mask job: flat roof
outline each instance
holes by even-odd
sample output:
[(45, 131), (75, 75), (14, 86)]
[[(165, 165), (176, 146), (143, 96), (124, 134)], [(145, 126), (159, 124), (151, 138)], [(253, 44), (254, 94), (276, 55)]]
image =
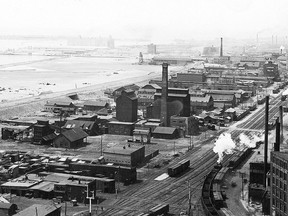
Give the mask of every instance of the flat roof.
[[(122, 154), (126, 155), (130, 155), (134, 152), (140, 149), (145, 148), (144, 146), (132, 146), (128, 147), (128, 144), (126, 147), (125, 145), (125, 149), (123, 148), (124, 146), (114, 146), (110, 148), (108, 148), (104, 150), (104, 154), (107, 153)], [(105, 159), (105, 154), (104, 157)]]
[(135, 123), (131, 122), (122, 122), (118, 121), (120, 122), (116, 121), (112, 121), (108, 123), (111, 124), (117, 124), (128, 125), (132, 125)]

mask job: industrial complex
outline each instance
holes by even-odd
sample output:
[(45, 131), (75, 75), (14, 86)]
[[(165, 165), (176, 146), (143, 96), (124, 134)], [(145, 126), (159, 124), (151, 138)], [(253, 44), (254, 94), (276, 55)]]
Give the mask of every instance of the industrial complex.
[[(135, 66), (155, 68), (155, 74), (140, 82), (114, 83), (101, 90), (101, 98), (93, 88), (76, 88), (66, 94), (60, 93), (55, 96), (37, 95), (30, 102), (0, 107), (0, 114), (3, 110), (23, 106), (34, 106), (34, 102), (42, 106), (35, 114), (24, 115), (20, 110), (17, 116), (0, 119), (1, 134), (0, 163), (0, 215), (30, 216), (91, 215), (111, 216), (122, 215), (132, 216), (157, 215), (214, 215), (288, 215), (288, 147), (287, 103), (288, 87), (288, 52), (278, 51), (268, 52), (264, 48), (256, 50), (230, 54), (226, 51), (225, 38), (219, 38), (219, 46), (210, 45), (203, 47), (202, 55), (175, 55), (171, 50), (177, 50), (177, 46), (159, 45), (152, 43), (139, 47), (141, 59), (135, 61)], [(77, 45), (88, 46), (104, 45), (111, 49), (116, 49), (112, 38), (68, 38), (70, 48)], [(48, 52), (67, 58), (98, 58), (97, 49), (81, 53), (71, 52), (67, 54), (50, 48)], [(103, 58), (111, 58), (110, 52), (105, 50), (108, 57)], [(114, 71), (113, 76), (122, 75)]]

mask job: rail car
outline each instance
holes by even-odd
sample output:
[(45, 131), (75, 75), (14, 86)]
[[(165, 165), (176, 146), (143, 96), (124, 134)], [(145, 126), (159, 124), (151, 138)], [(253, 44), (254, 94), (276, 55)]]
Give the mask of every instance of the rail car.
[(190, 164), (190, 160), (186, 159), (185, 159), (178, 162), (174, 165), (168, 168), (168, 175), (171, 177), (173, 177), (183, 172), (189, 168)]
[(169, 211), (169, 204), (159, 204), (154, 207), (150, 209), (149, 210), (149, 216), (165, 215), (167, 215)]
[[(226, 194), (221, 191), (221, 182), (223, 182), (224, 177), (227, 172), (232, 168), (233, 169), (240, 165), (250, 154), (252, 152), (252, 148), (246, 148), (241, 151), (234, 153), (232, 157), (231, 157), (222, 165), (216, 165), (206, 177), (203, 184), (202, 188), (202, 192), (201, 201), (205, 215), (210, 216), (218, 216), (233, 215), (229, 211), (225, 211), (226, 201), (225, 203)], [(220, 209), (224, 209), (223, 211)]]

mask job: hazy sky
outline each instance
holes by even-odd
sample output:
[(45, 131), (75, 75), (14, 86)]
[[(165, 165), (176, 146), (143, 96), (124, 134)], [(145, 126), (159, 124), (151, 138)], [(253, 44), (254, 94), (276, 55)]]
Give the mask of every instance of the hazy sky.
[(220, 37), (256, 38), (257, 31), (260, 37), (269, 36), (278, 34), (278, 38), (288, 35), (288, 0), (185, 0), (76, 0), (0, 0), (0, 34), (43, 35), (107, 36), (111, 35), (115, 38), (145, 38), (153, 41), (168, 40), (176, 38), (189, 39), (211, 38)]

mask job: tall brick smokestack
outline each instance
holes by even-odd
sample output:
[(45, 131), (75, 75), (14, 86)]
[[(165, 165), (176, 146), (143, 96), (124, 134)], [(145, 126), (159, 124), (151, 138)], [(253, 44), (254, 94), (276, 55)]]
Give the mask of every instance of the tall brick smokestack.
[(168, 63), (163, 63), (162, 66), (162, 87), (161, 104), (161, 119), (160, 119), (163, 126), (167, 127), (168, 125), (168, 114), (167, 107), (168, 89)]
[(269, 96), (266, 96), (265, 113), (265, 129), (264, 146), (264, 175), (263, 184), (266, 189), (266, 177), (268, 169), (268, 162), (267, 164), (268, 156), (268, 129), (269, 113)]
[(221, 36), (221, 40), (220, 51), (220, 57), (224, 56), (223, 55), (223, 38)]
[(279, 153), (280, 149), (280, 127), (279, 116), (276, 121), (276, 140), (274, 146), (274, 151), (278, 151)]

